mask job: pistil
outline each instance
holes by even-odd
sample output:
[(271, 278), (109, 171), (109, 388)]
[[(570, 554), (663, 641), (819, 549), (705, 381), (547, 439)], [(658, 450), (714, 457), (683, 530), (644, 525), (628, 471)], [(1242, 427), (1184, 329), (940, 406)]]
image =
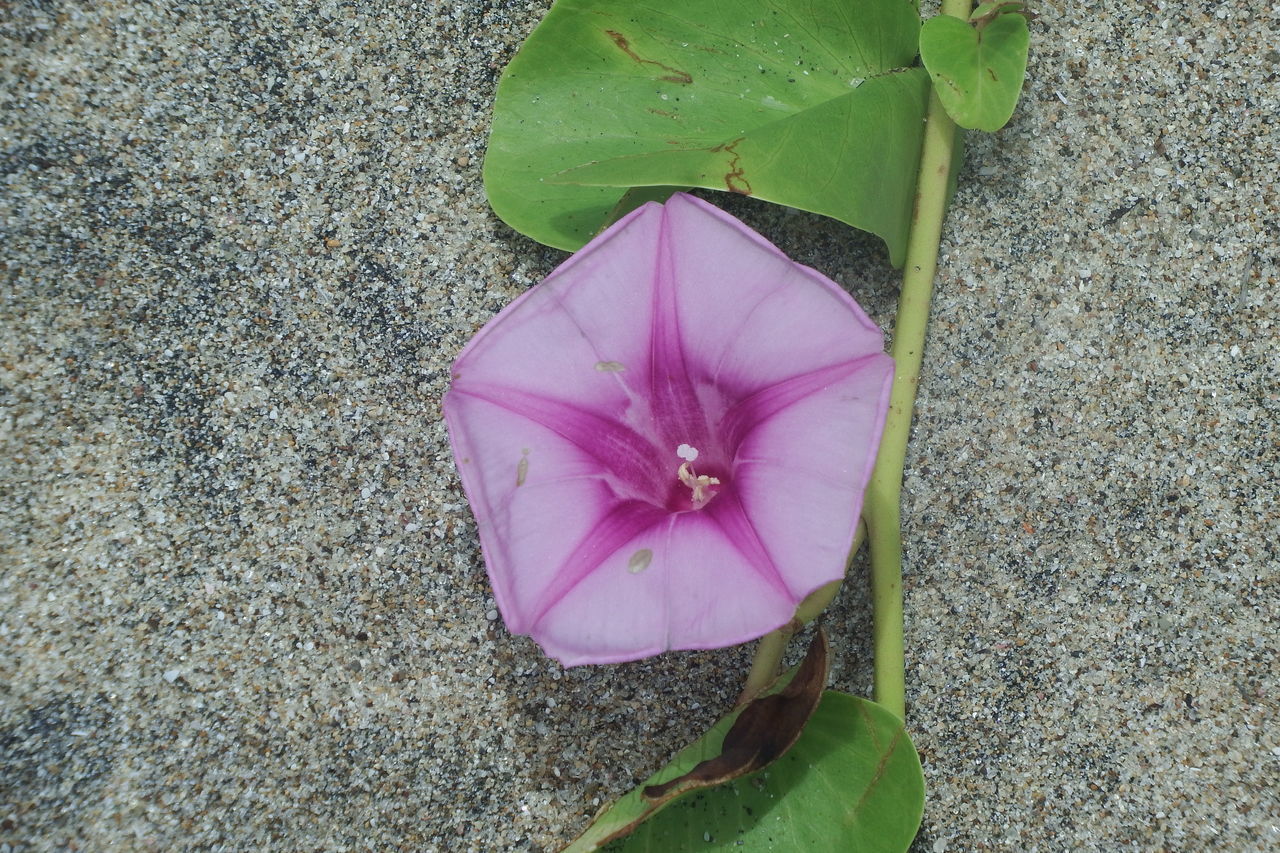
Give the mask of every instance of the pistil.
[(680, 482), (692, 491), (691, 499), (692, 509), (697, 510), (703, 508), (715, 495), (721, 482), (718, 478), (706, 475), (698, 475), (691, 465), (698, 455), (698, 450), (687, 444), (681, 444), (677, 450), (677, 455), (685, 461), (678, 468), (677, 475)]

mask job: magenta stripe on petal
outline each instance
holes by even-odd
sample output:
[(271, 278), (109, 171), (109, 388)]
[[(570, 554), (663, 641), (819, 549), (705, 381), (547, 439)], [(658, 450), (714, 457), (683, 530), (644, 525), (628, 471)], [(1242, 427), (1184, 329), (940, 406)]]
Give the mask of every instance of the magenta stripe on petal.
[(870, 366), (870, 361), (884, 358), (883, 354), (871, 354), (851, 361), (833, 365), (783, 379), (742, 399), (732, 406), (721, 421), (720, 426), (727, 443), (736, 448), (744, 434), (758, 424), (768, 419), (778, 412), (796, 404), (808, 397), (827, 388), (832, 384), (860, 370)]
[(652, 319), (649, 337), (650, 355), (650, 409), (653, 417), (669, 440), (698, 446), (707, 443), (708, 431), (704, 414), (689, 374), (684, 355), (680, 321), (677, 311), (676, 284), (672, 274), (671, 237), (669, 224), (664, 217), (659, 230), (654, 275)]
[(652, 463), (657, 451), (653, 444), (622, 423), (564, 402), (508, 388), (499, 388), (472, 383), (463, 388), (454, 388), (459, 393), (474, 397), (528, 419), (553, 431), (598, 461), (603, 472), (609, 472), (641, 494), (652, 493), (659, 478)]
[(580, 542), (564, 564), (557, 569), (554, 579), (533, 609), (532, 624), (535, 628), (546, 612), (564, 599), (568, 591), (579, 585), (591, 573), (599, 569), (609, 557), (615, 556), (624, 545), (646, 530), (662, 522), (666, 515), (654, 507), (638, 501), (625, 501), (616, 505)]

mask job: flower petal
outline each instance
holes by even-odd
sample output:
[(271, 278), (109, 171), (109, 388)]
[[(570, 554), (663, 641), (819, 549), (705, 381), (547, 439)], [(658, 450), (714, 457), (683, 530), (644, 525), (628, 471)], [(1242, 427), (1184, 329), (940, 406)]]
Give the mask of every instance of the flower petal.
[(621, 220), (490, 322), (460, 354), (443, 405), (464, 487), (472, 505), (496, 598), (509, 629), (529, 635), (566, 664), (630, 660), (670, 649), (713, 648), (749, 640), (785, 624), (807, 593), (842, 574), (886, 410), (891, 361), (882, 352), (882, 335), (850, 297), (826, 277), (790, 261), (762, 238), (705, 202), (678, 194), (664, 205), (648, 204)]
[(647, 393), (655, 252), (661, 223), (661, 207), (649, 206), (636, 210), (558, 268), (548, 278), (509, 305), (474, 337), (455, 360), (453, 388), (464, 388), (473, 383), (513, 388), (531, 394), (570, 402), (605, 415), (620, 416)]
[(844, 376), (772, 410), (756, 399), (760, 412), (766, 415), (750, 429), (740, 443), (735, 464), (735, 487), (748, 518), (788, 584), (801, 597), (842, 576), (862, 504), (862, 498), (874, 463), (892, 379), (892, 359), (880, 353), (857, 362)]
[(716, 648), (753, 639), (762, 633), (761, 625), (777, 627), (788, 622), (797, 604), (750, 564), (709, 514), (684, 512), (640, 533), (603, 561), (599, 570), (585, 577), (539, 621), (532, 634), (547, 652), (567, 665), (627, 661), (672, 649)]
[(452, 392), (445, 409), (460, 473), (474, 513), (482, 547), (499, 609), (513, 633), (528, 632), (528, 614), (554, 576), (554, 570), (608, 510), (600, 500), (606, 490), (596, 460), (547, 428), (481, 398)]
[(686, 285), (677, 289), (686, 360), (699, 379), (715, 384), (723, 393), (746, 395), (789, 376), (883, 350), (883, 334), (847, 293), (825, 276), (794, 262), (724, 212), (694, 197), (678, 195), (665, 204), (673, 276)]

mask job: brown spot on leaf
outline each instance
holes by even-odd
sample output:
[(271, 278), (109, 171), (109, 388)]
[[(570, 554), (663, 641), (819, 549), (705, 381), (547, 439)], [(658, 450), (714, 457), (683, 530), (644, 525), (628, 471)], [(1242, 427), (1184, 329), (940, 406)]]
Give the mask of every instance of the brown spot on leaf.
[(741, 713), (725, 736), (720, 755), (700, 763), (687, 773), (661, 784), (645, 787), (642, 794), (648, 801), (666, 800), (694, 789), (718, 785), (761, 769), (784, 754), (796, 741), (821, 700), (828, 673), (828, 647), (824, 632), (820, 630), (815, 634), (804, 660), (787, 686), (779, 692), (754, 700)]
[(616, 46), (637, 63), (647, 65), (653, 65), (667, 72), (665, 75), (660, 75), (658, 79), (687, 86), (693, 82), (692, 76), (687, 72), (654, 60), (642, 58), (631, 47), (627, 38), (617, 31), (611, 30), (604, 30)]
[(752, 192), (751, 185), (745, 177), (743, 168), (740, 163), (741, 158), (735, 147), (743, 140), (742, 136), (732, 142), (715, 146), (707, 150), (713, 153), (726, 152), (730, 154), (730, 159), (727, 170), (724, 176), (724, 180), (726, 187), (729, 191), (749, 196)]
[(859, 714), (863, 719), (866, 730), (872, 733), (873, 746), (881, 755), (871, 780), (864, 789), (855, 808), (854, 813), (860, 812), (868, 796), (877, 786), (885, 771), (890, 759), (901, 743), (904, 733), (904, 729), (900, 727), (896, 729), (890, 742), (886, 745), (881, 745), (875, 735), (874, 725), (865, 705), (859, 705)]
[(987, 67), (986, 71), (993, 81), (998, 82), (997, 75), (991, 67)]

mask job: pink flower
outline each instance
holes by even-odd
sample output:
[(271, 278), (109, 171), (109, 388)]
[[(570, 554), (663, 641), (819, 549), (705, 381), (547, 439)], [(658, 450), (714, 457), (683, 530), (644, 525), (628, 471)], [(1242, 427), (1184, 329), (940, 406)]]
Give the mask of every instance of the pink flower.
[(737, 220), (699, 199), (678, 193), (664, 205), (649, 203), (612, 226), (486, 325), (457, 358), (443, 406), (464, 488), (472, 506), (497, 603), (511, 632), (529, 635), (565, 665), (627, 661), (674, 649), (716, 648), (752, 640), (789, 622), (799, 602), (817, 588), (842, 576), (887, 409), (892, 367), (879, 329), (840, 287), (814, 270), (793, 262)]

